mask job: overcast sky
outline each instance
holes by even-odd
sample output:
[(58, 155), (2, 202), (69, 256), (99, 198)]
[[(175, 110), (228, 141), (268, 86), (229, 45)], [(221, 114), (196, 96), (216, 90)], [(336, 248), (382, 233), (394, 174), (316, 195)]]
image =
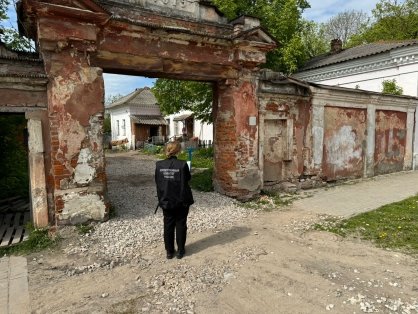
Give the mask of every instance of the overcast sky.
[[(345, 10), (361, 10), (369, 14), (379, 0), (308, 0), (312, 8), (306, 10), (303, 16), (307, 19), (316, 21), (317, 22), (326, 22), (331, 17)], [(136, 88), (140, 88), (145, 86), (152, 87), (156, 79), (141, 77), (116, 75), (110, 74), (105, 74), (104, 77), (105, 82), (106, 98), (110, 96), (120, 94), (125, 95), (131, 92)], [(11, 21), (6, 24), (8, 26), (15, 25), (16, 17), (15, 11), (11, 7), (8, 12)]]

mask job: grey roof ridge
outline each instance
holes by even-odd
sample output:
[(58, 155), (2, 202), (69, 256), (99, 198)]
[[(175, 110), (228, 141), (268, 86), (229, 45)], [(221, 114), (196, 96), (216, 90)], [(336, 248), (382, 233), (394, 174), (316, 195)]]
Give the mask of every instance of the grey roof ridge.
[(348, 52), (353, 49), (363, 48), (369, 46), (379, 44), (394, 44), (399, 43), (399, 45), (394, 47), (389, 47), (380, 51), (372, 52), (352, 57), (348, 56), (345, 58), (327, 63), (318, 65), (310, 65), (304, 66), (297, 72), (302, 72), (320, 68), (335, 64), (337, 64), (352, 60), (358, 59), (383, 53), (396, 49), (410, 46), (418, 44), (418, 39), (411, 39), (409, 40), (383, 41), (379, 41), (367, 44), (357, 46), (345, 49), (338, 53), (332, 53), (328, 52), (318, 56), (314, 57), (307, 62), (307, 64), (317, 59), (316, 62), (320, 62), (325, 60), (329, 57), (337, 56), (340, 52)]
[(134, 90), (134, 91), (127, 95), (120, 98), (108, 106), (107, 105), (107, 109), (117, 107), (122, 105), (126, 103), (142, 92), (143, 90), (148, 89), (150, 88), (148, 87), (142, 87), (144, 88), (139, 88)]

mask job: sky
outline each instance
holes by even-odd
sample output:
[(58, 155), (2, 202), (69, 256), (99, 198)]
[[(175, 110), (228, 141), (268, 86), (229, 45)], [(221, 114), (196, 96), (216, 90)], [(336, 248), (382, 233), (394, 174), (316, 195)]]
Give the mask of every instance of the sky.
[[(306, 10), (303, 15), (304, 18), (318, 22), (325, 22), (334, 15), (347, 10), (360, 10), (370, 14), (371, 11), (379, 0), (308, 0), (312, 8)], [(126, 95), (133, 91), (137, 88), (141, 88), (146, 86), (151, 87), (154, 85), (156, 79), (143, 77), (118, 75), (104, 73), (105, 89), (105, 96), (106, 98), (120, 94), (121, 95)], [(10, 20), (5, 25), (9, 27), (15, 25), (16, 25), (16, 14), (13, 6), (10, 6), (8, 13)]]

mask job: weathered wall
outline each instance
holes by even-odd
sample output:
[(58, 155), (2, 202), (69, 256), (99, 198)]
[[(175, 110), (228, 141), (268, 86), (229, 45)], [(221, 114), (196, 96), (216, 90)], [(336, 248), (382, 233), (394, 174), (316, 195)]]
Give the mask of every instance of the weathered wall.
[(303, 189), (321, 184), (320, 180), (329, 181), (359, 177), (365, 177), (404, 170), (412, 169), (414, 121), (415, 110), (418, 100), (410, 97), (399, 97), (336, 87), (316, 86), (284, 77), (277, 73), (265, 71), (261, 74), (258, 94), (260, 115), (260, 168), (263, 172), (264, 189), (275, 185), (284, 187), (278, 183), (287, 181)]
[(98, 220), (104, 219), (106, 212), (104, 197), (106, 183), (104, 157), (102, 142), (104, 85), (101, 69), (90, 67), (84, 54), (80, 54), (75, 50), (65, 50), (60, 53), (43, 52), (47, 72), (50, 79), (48, 87), (48, 106), (51, 140), (51, 159), (52, 167), (48, 177), (54, 188), (53, 198), (57, 223), (80, 223), (91, 219)]
[(279, 82), (281, 76), (277, 73), (267, 71), (263, 71), (261, 75), (260, 85), (258, 93), (260, 117), (260, 168), (264, 173), (263, 177), (264, 185), (272, 186), (283, 181), (297, 182), (301, 176), (312, 176), (310, 167), (312, 156), (311, 152), (312, 142), (311, 130), (312, 120), (312, 108), (309, 95), (306, 88), (287, 82)]
[(375, 174), (384, 174), (403, 170), (406, 144), (406, 132), (407, 134), (406, 124), (407, 114), (404, 112), (377, 110), (376, 115), (375, 152), (374, 161), (375, 159)]
[(357, 177), (362, 177), (363, 173), (363, 167), (364, 149), (366, 142), (366, 111), (363, 109), (356, 109), (333, 107), (325, 107), (324, 135), (323, 168), (322, 174), (328, 181), (342, 178)]
[(258, 112), (256, 96), (256, 80), (251, 78), (251, 73), (243, 73), (240, 80), (230, 80), (218, 84), (217, 89), (218, 101), (215, 113), (214, 128), (215, 126), (214, 138), (215, 156), (214, 185), (216, 190), (224, 194), (241, 199), (248, 199), (259, 193), (261, 186), (261, 180), (260, 171), (258, 165), (258, 125), (249, 125), (249, 117), (254, 117), (258, 122)]

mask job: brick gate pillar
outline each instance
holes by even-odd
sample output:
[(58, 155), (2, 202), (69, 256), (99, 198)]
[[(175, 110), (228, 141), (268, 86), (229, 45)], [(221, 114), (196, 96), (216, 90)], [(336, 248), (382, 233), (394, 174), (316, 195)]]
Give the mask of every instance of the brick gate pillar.
[(214, 145), (215, 155), (214, 186), (216, 191), (223, 194), (243, 200), (249, 199), (260, 193), (261, 183), (261, 175), (259, 167), (258, 154), (258, 111), (256, 91), (257, 82), (255, 76), (250, 71), (241, 74), (239, 79), (233, 80), (228, 80), (218, 83), (216, 90), (218, 103), (214, 105)]
[(48, 90), (48, 111), (50, 126), (51, 166), (48, 181), (54, 192), (48, 197), (55, 210), (55, 219), (58, 224), (73, 224), (80, 223), (90, 220), (102, 220), (106, 217), (105, 194), (106, 182), (105, 177), (104, 156), (102, 135), (104, 111), (104, 83), (101, 69), (89, 66), (88, 54), (73, 48), (69, 48), (58, 51), (43, 51), (46, 71), (49, 79)]

